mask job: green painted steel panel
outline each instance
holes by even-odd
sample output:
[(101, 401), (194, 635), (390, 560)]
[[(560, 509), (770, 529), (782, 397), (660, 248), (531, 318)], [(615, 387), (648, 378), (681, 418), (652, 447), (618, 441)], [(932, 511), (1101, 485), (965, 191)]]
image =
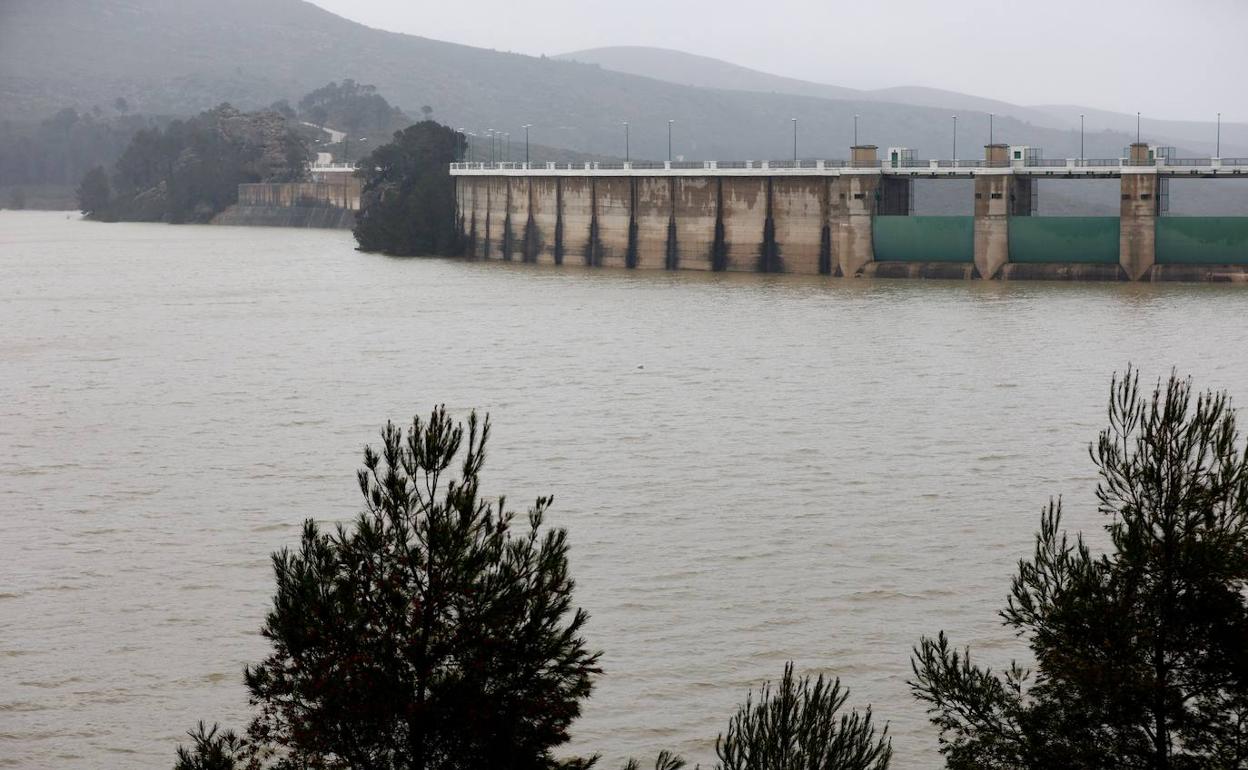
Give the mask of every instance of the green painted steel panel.
[(873, 223), (874, 260), (878, 261), (973, 262), (973, 216), (875, 216)]
[(1050, 217), (1022, 216), (1009, 219), (1009, 262), (1014, 263), (1052, 263), (1119, 264), (1120, 221), (1118, 217)]
[(1156, 260), (1158, 264), (1206, 264), (1210, 265), (1229, 264), (1243, 265), (1248, 264), (1248, 217), (1186, 216), (1162, 216), (1157, 219), (1156, 234)]

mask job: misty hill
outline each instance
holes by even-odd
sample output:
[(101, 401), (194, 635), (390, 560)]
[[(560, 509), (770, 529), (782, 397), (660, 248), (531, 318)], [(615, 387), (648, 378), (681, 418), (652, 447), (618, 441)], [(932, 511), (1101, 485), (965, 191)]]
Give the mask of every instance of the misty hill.
[[(605, 69), (689, 85), (714, 88), (780, 93), (836, 99), (870, 100), (939, 108), (961, 112), (991, 112), (1043, 127), (1077, 131), (1081, 114), (1085, 115), (1088, 126), (1101, 130), (1108, 129), (1134, 137), (1137, 116), (1073, 105), (1024, 106), (952, 91), (918, 86), (901, 86), (871, 90), (861, 90), (785, 77), (755, 70), (717, 59), (669, 49), (639, 46), (613, 46), (571, 52), (555, 58), (599, 65)], [(1215, 124), (1208, 121), (1178, 121), (1143, 118), (1143, 129), (1153, 143), (1183, 146), (1207, 156), (1213, 154), (1216, 144)], [(1225, 157), (1248, 154), (1248, 125), (1227, 123), (1222, 126), (1222, 147)]]
[[(860, 114), (861, 141), (915, 148), (920, 157), (948, 157), (953, 151), (948, 109), (859, 98), (832, 99), (833, 93), (786, 93), (694, 87), (609, 70), (597, 65), (505, 53), (377, 30), (343, 19), (302, 0), (7, 0), (0, 7), (0, 118), (33, 118), (70, 105), (83, 109), (124, 96), (137, 112), (188, 114), (228, 101), (243, 109), (263, 108), (278, 99), (293, 99), (328, 82), (348, 78), (371, 84), (410, 116), (429, 104), (437, 121), (479, 132), (489, 128), (510, 131), (514, 142), (523, 137), (522, 125), (531, 122), (533, 142), (594, 154), (622, 155), (624, 121), (630, 121), (633, 157), (665, 158), (667, 120), (674, 119), (674, 153), (689, 158), (783, 158), (792, 154), (791, 116), (799, 118), (799, 153), (806, 157), (845, 157), (853, 138), (853, 114)], [(1043, 147), (1050, 158), (1078, 153), (1078, 133), (1006, 117), (997, 121), (997, 139)], [(960, 113), (959, 156), (976, 156), (987, 139), (987, 114), (968, 110)], [(1117, 157), (1134, 135), (1107, 131), (1088, 134), (1088, 155)]]
[(905, 86), (875, 90), (862, 90), (786, 77), (759, 71), (714, 58), (663, 48), (639, 46), (614, 46), (582, 50), (560, 55), (554, 58), (598, 65), (606, 69), (688, 85), (722, 89), (780, 93), (843, 100), (875, 101), (1008, 115), (1043, 126), (1069, 128), (1064, 121), (1058, 121), (1046, 112), (1032, 110), (1004, 102), (938, 89)]

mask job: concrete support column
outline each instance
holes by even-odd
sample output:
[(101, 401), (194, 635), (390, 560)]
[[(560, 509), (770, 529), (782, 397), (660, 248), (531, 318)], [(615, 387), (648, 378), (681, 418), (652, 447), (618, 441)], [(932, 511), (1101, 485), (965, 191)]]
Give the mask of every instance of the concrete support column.
[(832, 253), (837, 273), (846, 277), (858, 275), (874, 258), (872, 229), (882, 177), (877, 158), (877, 147), (873, 145), (861, 145), (851, 148), (851, 170), (833, 179), (830, 189), (829, 219)]
[(1128, 279), (1134, 281), (1145, 278), (1155, 263), (1156, 220), (1160, 210), (1160, 184), (1159, 177), (1148, 156), (1149, 150), (1147, 143), (1133, 143), (1130, 148), (1129, 167), (1122, 170), (1121, 181), (1120, 234), (1120, 264)]
[(982, 174), (975, 177), (975, 189), (973, 239), (974, 260), (976, 271), (981, 279), (991, 279), (997, 276), (1008, 260), (1008, 221), (1011, 210), (1012, 175), (1005, 171), (1009, 165), (1008, 146), (1002, 143), (985, 146), (985, 158), (988, 166), (1003, 169), (1003, 173)]

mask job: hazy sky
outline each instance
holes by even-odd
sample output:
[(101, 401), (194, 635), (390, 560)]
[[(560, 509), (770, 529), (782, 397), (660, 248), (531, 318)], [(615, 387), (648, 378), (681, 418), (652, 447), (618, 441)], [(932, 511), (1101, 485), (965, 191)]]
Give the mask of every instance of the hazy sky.
[(783, 75), (859, 88), (916, 85), (944, 88), (1023, 104), (1072, 103), (1162, 118), (1212, 119), (1217, 110), (1228, 120), (1248, 121), (1248, 91), (1243, 84), (1248, 57), (1243, 34), (1248, 25), (1248, 0), (856, 0), (759, 0), (751, 3), (738, 0), (469, 0), (451, 3), (422, 0), (312, 0), (319, 6), (370, 26), (471, 45), (538, 55), (611, 45), (648, 45), (684, 50)]

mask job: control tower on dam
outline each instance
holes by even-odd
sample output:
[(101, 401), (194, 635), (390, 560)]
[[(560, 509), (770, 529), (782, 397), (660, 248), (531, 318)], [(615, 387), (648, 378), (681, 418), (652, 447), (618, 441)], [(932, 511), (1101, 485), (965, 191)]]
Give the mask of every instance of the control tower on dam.
[[(456, 182), (458, 217), (467, 255), (479, 259), (643, 269), (781, 272), (843, 276), (1154, 281), (1172, 280), (1248, 282), (1248, 216), (1195, 217), (1166, 215), (1164, 203), (1170, 178), (1248, 179), (1248, 158), (1177, 159), (1146, 143), (1135, 143), (1124, 158), (1043, 160), (1027, 147), (987, 144), (982, 159), (918, 160), (905, 148), (889, 148), (881, 159), (876, 145), (853, 146), (849, 160), (652, 162), (564, 164), (456, 163), (450, 167)], [(1119, 179), (1121, 196), (1119, 216), (1035, 216), (1035, 184), (1040, 179)], [(913, 183), (920, 179), (970, 179), (974, 181), (973, 216), (914, 216)]]

